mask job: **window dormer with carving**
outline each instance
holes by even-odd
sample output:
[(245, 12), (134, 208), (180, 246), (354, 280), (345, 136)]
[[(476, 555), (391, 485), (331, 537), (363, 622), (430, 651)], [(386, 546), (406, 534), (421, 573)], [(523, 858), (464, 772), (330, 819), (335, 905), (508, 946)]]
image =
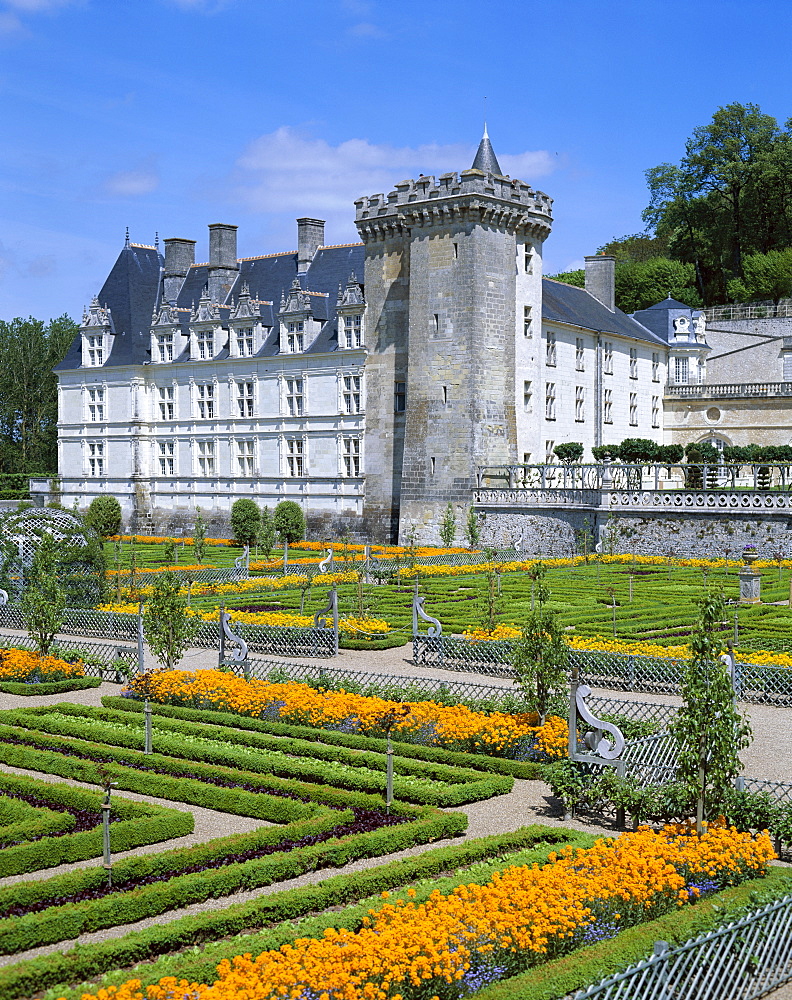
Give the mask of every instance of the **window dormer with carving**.
[(102, 307), (99, 303), (98, 298), (94, 297), (89, 308), (84, 314), (81, 326), (82, 344), (82, 367), (102, 367), (108, 359), (111, 350), (114, 337), (114, 330), (110, 310)]
[(251, 357), (258, 353), (264, 342), (266, 330), (262, 323), (260, 310), (262, 303), (258, 300), (252, 298), (247, 284), (243, 284), (241, 290), (238, 301), (232, 307), (229, 322), (230, 333), (229, 340), (229, 350), (231, 357)]
[(365, 343), (365, 300), (362, 287), (358, 282), (353, 272), (349, 278), (345, 287), (339, 286), (338, 296), (336, 306), (338, 321), (338, 344), (340, 349), (350, 350), (363, 348)]
[(288, 292), (282, 296), (278, 313), (280, 353), (298, 354), (308, 350), (321, 330), (327, 315), (327, 296), (303, 290), (297, 277)]
[(219, 305), (210, 298), (208, 289), (204, 289), (198, 304), (191, 313), (190, 322), (191, 335), (190, 356), (192, 360), (211, 360), (217, 351), (222, 329)]
[(159, 311), (155, 310), (152, 317), (151, 334), (151, 346), (150, 350), (152, 363), (163, 364), (172, 362), (181, 355), (187, 344), (187, 337), (181, 324), (180, 315), (187, 315), (184, 311), (177, 309), (172, 303), (164, 302)]

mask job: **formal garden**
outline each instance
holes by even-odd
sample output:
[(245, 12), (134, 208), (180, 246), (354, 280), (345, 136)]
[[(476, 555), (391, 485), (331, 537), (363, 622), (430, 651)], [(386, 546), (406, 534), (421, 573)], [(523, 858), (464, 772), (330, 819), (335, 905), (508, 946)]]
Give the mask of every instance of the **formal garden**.
[[(239, 996), (301, 1000), (442, 1000), (611, 996), (606, 976), (664, 975), (698, 951), (685, 942), (702, 934), (709, 977), (722, 975), (718, 947), (732, 953), (735, 939), (753, 941), (721, 996), (753, 997), (790, 974), (775, 927), (791, 910), (792, 786), (743, 772), (739, 756), (752, 741), (744, 704), (790, 705), (790, 561), (733, 553), (710, 561), (587, 551), (551, 561), (467, 545), (438, 548), (363, 546), (344, 539), (305, 541), (298, 523), (217, 540), (204, 538), (200, 517), (190, 537), (122, 536), (111, 523), (22, 511), (5, 529), (17, 542), (4, 548), (4, 604), (0, 605), (0, 820), (0, 997), (78, 1000), (224, 1000)], [(376, 655), (387, 646), (405, 646), (404, 659), (437, 667), (436, 675), (376, 673)], [(512, 816), (514, 794), (543, 787), (549, 811)], [(749, 563), (761, 577), (762, 603), (741, 605), (738, 574)], [(500, 816), (494, 836), (467, 837), (469, 817), (483, 807)], [(193, 810), (207, 810), (219, 835), (172, 846), (193, 833)], [(371, 651), (366, 670), (337, 666), (337, 647)], [(217, 653), (217, 666), (184, 669), (184, 654), (197, 648)], [(144, 646), (158, 666), (142, 670)]]

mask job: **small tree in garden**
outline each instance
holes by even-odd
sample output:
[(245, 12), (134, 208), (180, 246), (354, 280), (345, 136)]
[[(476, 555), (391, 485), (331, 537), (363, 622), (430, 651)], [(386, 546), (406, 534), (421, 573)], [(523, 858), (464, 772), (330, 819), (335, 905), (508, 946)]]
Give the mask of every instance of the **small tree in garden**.
[(474, 507), (469, 507), (467, 517), (464, 529), (464, 534), (469, 548), (474, 549), (478, 547), (480, 539), (480, 528), (478, 519)]
[(273, 517), (268, 506), (264, 506), (260, 512), (260, 522), (256, 542), (257, 546), (261, 547), (265, 558), (269, 558), (275, 545), (277, 532), (274, 523)]
[(206, 545), (206, 535), (205, 522), (201, 514), (200, 507), (196, 507), (196, 516), (193, 531), (193, 549), (195, 559), (199, 565), (202, 564), (205, 553)]
[(52, 645), (55, 636), (62, 626), (66, 604), (66, 595), (58, 580), (57, 573), (57, 545), (50, 533), (44, 532), (33, 558), (32, 564), (27, 576), (25, 588), (21, 602), (22, 613), (26, 624), (29, 636), (33, 639), (40, 654), (47, 655)]
[(85, 516), (86, 523), (95, 530), (103, 540), (111, 536), (119, 533), (122, 520), (122, 511), (118, 500), (114, 496), (107, 495), (94, 498), (91, 502)]
[(450, 547), (454, 540), (456, 533), (456, 519), (452, 504), (449, 502), (444, 513), (440, 528), (440, 536), (444, 547)]
[(514, 646), (512, 663), (516, 676), (516, 680), (523, 692), (529, 711), (535, 711), (539, 717), (539, 724), (543, 726), (554, 696), (562, 692), (566, 684), (566, 669), (569, 649), (564, 641), (563, 631), (556, 620), (555, 614), (549, 610), (541, 609), (531, 614)]
[(181, 592), (179, 576), (172, 572), (167, 571), (158, 575), (143, 617), (143, 628), (146, 641), (156, 659), (165, 667), (169, 669), (173, 667), (180, 661), (193, 639), (201, 621), (187, 614), (187, 600)]
[(750, 744), (751, 728), (736, 708), (732, 683), (728, 669), (720, 659), (722, 644), (717, 634), (725, 612), (723, 594), (711, 591), (700, 602), (700, 614), (689, 644), (692, 656), (686, 668), (681, 687), (683, 704), (670, 727), (678, 746), (678, 777), (696, 800), (696, 830), (701, 833), (705, 811), (722, 803), (740, 770), (739, 752)]
[(163, 558), (164, 564), (168, 566), (173, 565), (177, 562), (177, 550), (174, 538), (168, 538), (163, 544)]
[(583, 444), (578, 442), (565, 442), (554, 447), (553, 452), (556, 457), (564, 464), (571, 465), (581, 460), (584, 450)]
[(294, 544), (304, 538), (306, 529), (305, 517), (299, 504), (294, 501), (281, 501), (275, 508), (273, 519), (275, 529), (282, 540), (289, 544)]
[(233, 503), (231, 514), (231, 524), (235, 539), (241, 546), (253, 546), (257, 537), (261, 522), (261, 511), (255, 502), (248, 498), (241, 498)]

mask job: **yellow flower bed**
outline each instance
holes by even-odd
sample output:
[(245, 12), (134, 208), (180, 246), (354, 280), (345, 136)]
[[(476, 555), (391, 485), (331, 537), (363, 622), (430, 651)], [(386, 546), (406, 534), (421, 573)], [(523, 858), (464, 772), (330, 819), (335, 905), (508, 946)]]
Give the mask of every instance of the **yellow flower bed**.
[[(277, 684), (256, 680), (248, 681), (217, 670), (200, 670), (195, 672), (175, 671), (159, 671), (150, 676), (150, 697), (159, 702), (206, 706), (259, 718), (276, 707), (281, 720), (319, 727), (335, 726), (353, 719), (359, 732), (379, 731), (382, 716), (403, 703), (339, 691), (319, 692), (308, 685), (294, 682)], [(566, 756), (567, 724), (563, 719), (549, 718), (543, 727), (538, 727), (536, 716), (476, 712), (462, 705), (449, 706), (429, 701), (409, 702), (410, 714), (395, 723), (394, 731), (421, 737), (431, 744), (504, 756), (514, 752), (526, 737), (535, 736), (538, 748), (551, 757)]]
[[(134, 571), (136, 575), (143, 574), (155, 574), (170, 571), (199, 571), (208, 567), (197, 564), (174, 564), (174, 565), (155, 567), (137, 567)], [(106, 570), (106, 576), (129, 576), (132, 572), (131, 568)]]
[(20, 649), (0, 650), (0, 681), (28, 682), (35, 678), (41, 681), (59, 681), (84, 676), (84, 667), (82, 662), (70, 663), (52, 656), (42, 656), (38, 653)]
[[(649, 641), (634, 641), (620, 640), (596, 635), (594, 636), (577, 636), (566, 639), (570, 647), (576, 650), (598, 652), (612, 652), (633, 655), (640, 655), (667, 658), (689, 659), (691, 655), (688, 645), (677, 645), (665, 646)], [(763, 650), (755, 651), (736, 650), (735, 655), (739, 663), (769, 666), (792, 667), (792, 655), (784, 653)]]
[(713, 879), (722, 887), (764, 874), (774, 853), (767, 834), (754, 837), (732, 829), (710, 828), (700, 837), (673, 826), (656, 833), (645, 827), (612, 839), (600, 839), (589, 849), (566, 848), (542, 866), (512, 866), (495, 873), (490, 883), (461, 885), (446, 895), (435, 890), (423, 903), (414, 902), (415, 889), (407, 889), (404, 897), (390, 902), (390, 893), (383, 893), (384, 905), (370, 911), (359, 929), (327, 928), (321, 938), (300, 938), (254, 957), (247, 952), (217, 966), (218, 981), (211, 985), (168, 977), (144, 988), (139, 978), (83, 996), (82, 1000), (172, 1000), (189, 996), (191, 1000), (278, 1000), (302, 997), (307, 989), (324, 1000), (418, 1000), (459, 983), (465, 996), (463, 977), (483, 964), (502, 965), (518, 957), (523, 968), (541, 961), (557, 940), (578, 939), (604, 915), (617, 927), (631, 926), (688, 903), (697, 893), (687, 886), (698, 877)]

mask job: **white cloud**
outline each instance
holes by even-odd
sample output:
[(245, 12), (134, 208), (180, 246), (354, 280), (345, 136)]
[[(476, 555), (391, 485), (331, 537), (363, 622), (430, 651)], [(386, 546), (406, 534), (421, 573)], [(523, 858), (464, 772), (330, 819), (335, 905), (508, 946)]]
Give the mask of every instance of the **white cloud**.
[(55, 9), (66, 6), (74, 5), (83, 2), (83, 0), (4, 0), (4, 7), (12, 9), (32, 13)]
[(215, 14), (231, 6), (234, 0), (168, 0), (169, 3), (185, 11), (194, 11), (209, 14)]
[(376, 25), (370, 22), (360, 22), (347, 29), (347, 33), (353, 37), (366, 38), (381, 38), (386, 37), (386, 33)]
[(150, 193), (159, 186), (160, 180), (156, 171), (148, 166), (140, 169), (117, 172), (106, 178), (103, 184), (104, 191), (108, 194), (123, 197), (136, 197)]
[(23, 25), (17, 16), (13, 12), (7, 11), (0, 11), (0, 38), (7, 38), (24, 32)]

